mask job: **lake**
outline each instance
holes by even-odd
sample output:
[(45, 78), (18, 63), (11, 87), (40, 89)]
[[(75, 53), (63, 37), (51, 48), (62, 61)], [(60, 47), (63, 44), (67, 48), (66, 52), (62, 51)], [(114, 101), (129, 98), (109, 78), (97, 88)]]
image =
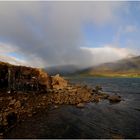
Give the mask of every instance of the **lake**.
[(88, 77), (78, 78), (67, 78), (73, 83), (79, 83), (86, 84), (94, 88), (97, 85), (101, 85), (104, 92), (112, 94), (118, 93), (124, 100), (119, 103), (115, 104), (111, 104), (106, 100), (102, 101), (98, 103), (87, 103), (84, 108), (80, 109), (70, 105), (63, 105), (56, 109), (52, 109), (43, 111), (32, 117), (16, 125), (16, 127), (7, 133), (7, 138), (140, 138), (140, 78), (94, 78)]

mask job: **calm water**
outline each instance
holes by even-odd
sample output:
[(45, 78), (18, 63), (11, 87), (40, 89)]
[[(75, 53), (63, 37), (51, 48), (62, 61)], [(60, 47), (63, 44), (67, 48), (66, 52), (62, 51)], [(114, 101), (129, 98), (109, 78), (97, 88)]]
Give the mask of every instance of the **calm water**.
[(44, 112), (44, 111), (30, 118), (19, 124), (13, 129), (8, 133), (7, 137), (10, 138), (112, 138), (116, 137), (131, 138), (140, 138), (140, 79), (136, 78), (79, 78), (69, 79), (73, 83), (82, 83), (87, 84), (91, 86), (100, 85), (102, 86), (104, 91), (112, 94), (116, 93), (122, 96), (124, 100), (117, 104), (111, 104), (107, 101), (102, 101), (96, 104), (94, 103), (90, 103), (86, 104), (85, 108), (79, 109), (74, 106), (62, 106), (57, 109), (52, 109), (48, 111)]

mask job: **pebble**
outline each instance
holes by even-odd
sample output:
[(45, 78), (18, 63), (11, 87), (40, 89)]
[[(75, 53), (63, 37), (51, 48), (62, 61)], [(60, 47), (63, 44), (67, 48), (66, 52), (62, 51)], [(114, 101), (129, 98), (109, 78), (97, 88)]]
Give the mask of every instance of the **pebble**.
[(10, 101), (9, 104), (10, 105), (11, 105), (15, 104), (16, 100), (17, 99), (14, 99)]
[(84, 103), (81, 103), (77, 104), (77, 107), (80, 108), (84, 108)]
[(55, 105), (54, 108), (56, 109), (60, 106), (57, 105)]
[(21, 106), (21, 105), (20, 101), (18, 101), (14, 104), (15, 108), (20, 108)]

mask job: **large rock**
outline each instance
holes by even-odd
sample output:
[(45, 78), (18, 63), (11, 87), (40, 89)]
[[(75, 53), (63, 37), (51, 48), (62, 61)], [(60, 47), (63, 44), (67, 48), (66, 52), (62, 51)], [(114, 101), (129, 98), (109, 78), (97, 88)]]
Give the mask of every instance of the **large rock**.
[(40, 69), (39, 70), (39, 75), (38, 80), (39, 84), (45, 87), (47, 89), (45, 90), (52, 88), (51, 83), (52, 83), (51, 78), (47, 73)]
[(31, 68), (33, 67), (19, 66), (9, 65), (5, 63), (0, 64), (0, 88), (4, 89), (10, 93), (14, 93), (18, 91), (29, 92), (34, 92), (32, 91), (39, 92), (45, 92), (49, 90), (50, 89), (64, 89), (66, 86), (67, 88), (67, 81), (65, 80), (57, 74), (57, 75), (52, 77), (47, 74), (43, 69)]
[(54, 76), (52, 76), (52, 85), (53, 89), (65, 89), (63, 88), (67, 87), (68, 83), (66, 80), (59, 76), (61, 75), (58, 74)]
[(121, 101), (122, 100), (120, 96), (118, 95), (112, 95), (108, 97), (108, 100), (112, 103), (116, 103)]

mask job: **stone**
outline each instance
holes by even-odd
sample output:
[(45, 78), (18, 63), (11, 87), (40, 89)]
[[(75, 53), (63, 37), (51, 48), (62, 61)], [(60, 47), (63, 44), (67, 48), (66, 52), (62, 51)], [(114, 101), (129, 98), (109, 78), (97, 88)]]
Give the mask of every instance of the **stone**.
[(16, 100), (17, 99), (12, 99), (14, 100), (10, 100), (9, 105), (9, 106), (15, 104)]
[(99, 94), (99, 91), (102, 91), (102, 87), (98, 85), (94, 88), (96, 89), (91, 90), (96, 94)]
[(12, 100), (12, 97), (10, 96), (6, 99), (11, 100)]
[(110, 95), (108, 98), (108, 100), (112, 103), (116, 103), (121, 101), (122, 100), (120, 96), (118, 95)]
[(44, 100), (47, 98), (45, 94), (42, 98)]
[(123, 138), (125, 137), (120, 134), (114, 134), (110, 137), (113, 139), (125, 139)]
[(93, 100), (94, 102), (98, 103), (100, 100), (101, 99), (97, 96), (95, 96)]
[(22, 102), (18, 101), (14, 104), (15, 108), (20, 108), (21, 107), (21, 103)]
[(30, 113), (29, 112), (28, 117), (32, 117), (32, 113)]
[(55, 89), (59, 90), (60, 89), (65, 89), (63, 88), (67, 87), (68, 83), (66, 80), (59, 76), (61, 75), (58, 74), (54, 76), (52, 76), (52, 85), (53, 89)]
[(7, 122), (9, 126), (10, 126), (16, 123), (17, 119), (17, 114), (13, 112), (11, 112), (7, 115), (6, 119), (7, 117)]
[(3, 133), (0, 133), (0, 136), (3, 136)]
[(56, 110), (59, 106), (58, 105), (54, 105), (54, 107)]
[(105, 93), (99, 93), (99, 97), (102, 99), (108, 99), (109, 95)]
[(80, 108), (84, 108), (84, 103), (81, 103), (77, 104), (77, 107)]
[(47, 92), (47, 89), (51, 89), (52, 88), (51, 83), (52, 85), (51, 78), (47, 73), (40, 69), (39, 70), (39, 75), (38, 80), (40, 85), (44, 86), (44, 89), (45, 87)]

